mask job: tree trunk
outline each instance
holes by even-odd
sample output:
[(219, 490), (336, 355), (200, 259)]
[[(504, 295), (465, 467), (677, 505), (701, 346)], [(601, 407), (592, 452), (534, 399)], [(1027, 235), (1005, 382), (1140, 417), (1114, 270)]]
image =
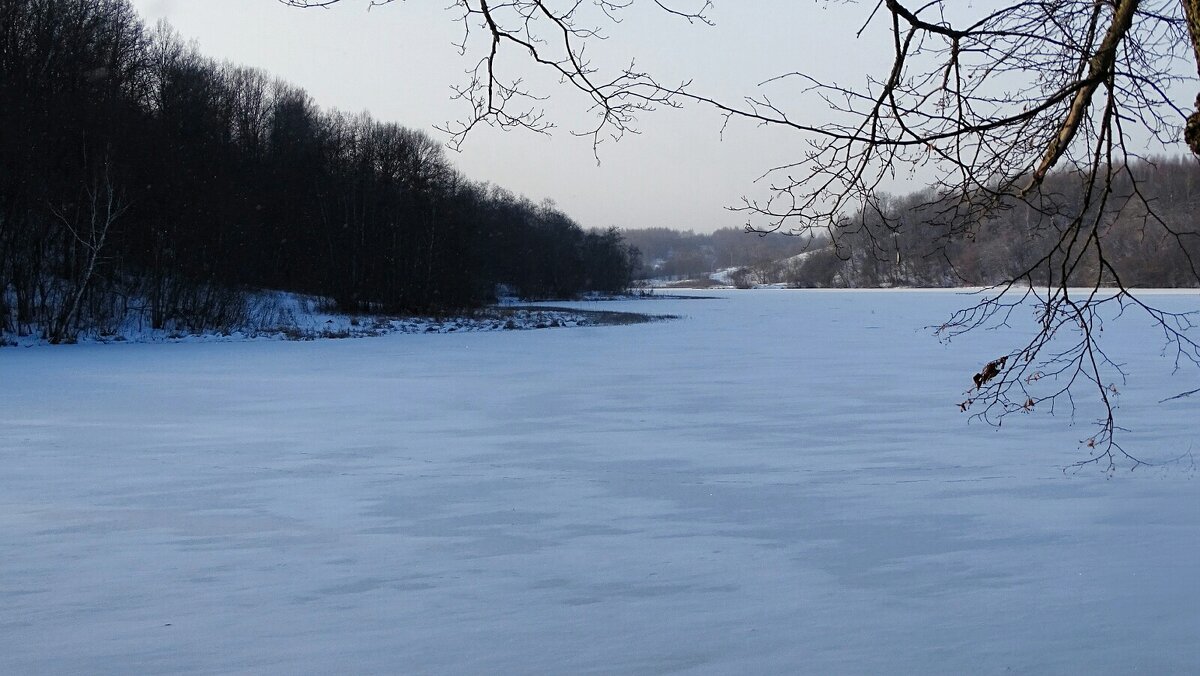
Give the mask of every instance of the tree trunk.
[[(1197, 70), (1200, 74), (1200, 0), (1181, 0), (1188, 25), (1189, 33), (1197, 63)], [(1200, 155), (1200, 93), (1196, 99), (1196, 110), (1188, 117), (1185, 129), (1185, 141), (1194, 154)]]

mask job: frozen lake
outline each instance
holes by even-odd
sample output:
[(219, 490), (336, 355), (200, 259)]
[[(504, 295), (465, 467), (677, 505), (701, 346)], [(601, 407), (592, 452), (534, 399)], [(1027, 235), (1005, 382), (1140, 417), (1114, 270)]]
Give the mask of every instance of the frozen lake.
[[(1189, 452), (1198, 440), (1197, 398), (1154, 403), (1198, 384), (1195, 370), (1171, 376), (1159, 339), (1138, 316), (1109, 327), (1105, 339), (1131, 372), (1118, 410), (1128, 449), (1153, 462), (1184, 459), (1107, 478), (1096, 468), (1064, 473), (1061, 468), (1081, 459), (1092, 413), (1015, 416), (999, 430), (968, 422), (956, 405), (980, 364), (1011, 347), (1003, 332), (981, 333), (946, 347), (921, 330), (969, 301), (948, 292), (718, 292), (719, 298), (598, 303), (598, 307), (682, 315), (679, 321), (629, 326), (323, 341), (43, 347), (0, 351), (0, 673), (724, 673), (1200, 673), (1200, 485)], [(1200, 307), (1193, 294), (1161, 297), (1174, 308)]]

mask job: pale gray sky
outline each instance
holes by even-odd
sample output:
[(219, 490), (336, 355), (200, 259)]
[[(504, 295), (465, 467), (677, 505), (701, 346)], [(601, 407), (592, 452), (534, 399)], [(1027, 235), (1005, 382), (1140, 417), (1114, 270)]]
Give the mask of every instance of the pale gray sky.
[[(570, 135), (592, 121), (573, 93), (550, 82), (542, 89), (553, 97), (545, 106), (560, 128), (550, 138), (520, 131), (479, 130), (452, 159), (470, 178), (490, 181), (538, 201), (549, 196), (586, 227), (670, 227), (703, 231), (742, 224), (742, 217), (723, 209), (756, 190), (753, 181), (767, 168), (796, 156), (801, 140), (791, 133), (759, 129), (745, 123), (728, 128), (721, 140), (721, 118), (708, 109), (662, 110), (642, 116), (639, 135), (602, 147), (597, 167), (588, 140)], [(461, 28), (442, 0), (409, 0), (367, 10), (365, 0), (346, 0), (330, 9), (294, 9), (273, 0), (132, 0), (149, 26), (164, 17), (187, 39), (194, 39), (206, 55), (261, 68), (307, 89), (321, 107), (370, 112), (374, 117), (429, 131), (435, 138), (446, 139), (432, 127), (465, 115), (461, 102), (450, 101), (450, 84), (461, 83), (470, 61), (459, 56), (453, 43), (461, 38)], [(865, 14), (863, 5), (791, 0), (719, 1), (712, 12), (716, 27), (689, 24), (659, 11), (631, 13), (593, 57), (623, 63), (632, 58), (667, 82), (693, 78), (699, 90), (737, 101), (763, 79), (797, 68), (858, 85), (867, 71), (889, 62), (889, 44), (852, 37)], [(519, 69), (528, 65), (514, 55), (510, 63)]]

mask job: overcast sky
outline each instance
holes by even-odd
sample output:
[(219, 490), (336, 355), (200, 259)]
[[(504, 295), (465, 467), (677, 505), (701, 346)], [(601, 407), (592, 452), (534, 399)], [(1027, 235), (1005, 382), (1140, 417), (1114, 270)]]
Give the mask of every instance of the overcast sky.
[[(802, 142), (793, 134), (736, 123), (721, 136), (721, 118), (709, 109), (661, 110), (641, 117), (641, 134), (601, 148), (598, 167), (588, 140), (570, 135), (592, 121), (574, 93), (548, 82), (543, 92), (552, 95), (545, 108), (560, 128), (549, 138), (527, 132), (481, 129), (452, 160), (470, 178), (492, 182), (539, 201), (549, 197), (585, 227), (667, 227), (705, 231), (744, 224), (742, 217), (723, 208), (756, 191), (753, 181), (766, 169), (796, 156)], [(451, 84), (461, 84), (470, 61), (459, 56), (454, 45), (463, 31), (444, 0), (409, 0), (367, 10), (365, 0), (347, 0), (329, 9), (291, 9), (274, 0), (132, 0), (149, 26), (165, 17), (186, 39), (194, 39), (206, 55), (260, 68), (305, 88), (321, 107), (370, 112), (375, 118), (422, 129), (445, 141), (433, 127), (464, 116), (462, 103), (451, 101)], [(655, 10), (652, 3), (609, 30), (613, 38), (599, 45), (595, 57), (625, 64), (632, 58), (666, 82), (693, 79), (696, 90), (735, 101), (754, 92), (756, 83), (786, 71), (801, 69), (845, 84), (861, 84), (866, 72), (890, 65), (888, 41), (854, 35), (870, 7), (810, 0), (725, 0), (711, 10), (716, 27), (693, 25)], [(510, 62), (515, 69), (526, 66), (514, 53)]]

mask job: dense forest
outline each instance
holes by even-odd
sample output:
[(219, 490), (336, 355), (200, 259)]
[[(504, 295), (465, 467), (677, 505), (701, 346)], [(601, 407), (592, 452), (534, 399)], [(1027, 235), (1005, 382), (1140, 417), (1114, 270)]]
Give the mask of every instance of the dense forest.
[[(944, 197), (927, 191), (882, 200), (882, 212), (847, 216), (836, 237), (791, 237), (778, 233), (760, 234), (729, 228), (706, 234), (658, 228), (623, 230), (622, 235), (641, 251), (641, 265), (634, 275), (640, 279), (683, 280), (689, 285), (711, 284), (710, 274), (721, 269), (738, 268), (721, 279), (739, 286), (766, 284), (800, 287), (943, 287), (989, 285), (1023, 277), (1040, 285), (1058, 277), (1062, 251), (1041, 265), (1034, 265), (1052, 248), (1079, 209), (1087, 185), (1075, 174), (1063, 171), (1047, 178), (1047, 196), (1039, 203), (1028, 203), (1013, 197), (1001, 201), (982, 223), (965, 223), (948, 218)], [(1104, 283), (1140, 287), (1200, 287), (1200, 164), (1192, 157), (1139, 160), (1129, 166), (1129, 173), (1119, 172), (1108, 211), (1099, 218), (1106, 252), (1117, 275), (1107, 272)], [(1073, 283), (1095, 278), (1096, 261), (1086, 262), (1069, 274)]]
[[(945, 200), (929, 191), (887, 200), (881, 213), (855, 215), (835, 240), (815, 240), (810, 252), (792, 259), (786, 267), (771, 270), (781, 282), (800, 287), (858, 287), (903, 286), (936, 287), (988, 285), (1020, 280), (1038, 285), (1057, 284), (1064, 276), (1062, 236), (1081, 210), (1088, 182), (1077, 173), (1062, 170), (1047, 177), (1045, 195), (1035, 204), (1013, 196), (1002, 199), (997, 208), (980, 223), (965, 224), (946, 218)], [(1101, 271), (1094, 252), (1066, 273), (1067, 283), (1090, 285), (1100, 278), (1105, 285), (1148, 288), (1197, 287), (1200, 280), (1200, 165), (1194, 157), (1137, 160), (1116, 174), (1105, 213), (1087, 213), (1088, 222), (1096, 222), (1110, 268)]]
[[(638, 279), (681, 280), (688, 285), (712, 285), (711, 274), (719, 270), (738, 268), (721, 277), (723, 283), (745, 286), (764, 284), (798, 287), (944, 287), (990, 285), (1021, 278), (1041, 285), (1061, 277), (1062, 250), (1044, 259), (1080, 210), (1087, 183), (1076, 173), (1061, 170), (1048, 176), (1046, 195), (1034, 203), (1012, 196), (1002, 199), (981, 223), (957, 219), (944, 196), (928, 191), (882, 199), (880, 212), (847, 216), (836, 230), (837, 237), (791, 237), (778, 233), (750, 233), (729, 227), (707, 235), (659, 228), (624, 230), (623, 235), (642, 252)], [(1191, 157), (1137, 160), (1117, 175), (1105, 214), (1089, 214), (1099, 225), (1107, 259), (1114, 267), (1102, 277), (1106, 285), (1167, 288), (1200, 286), (1200, 162)], [(1096, 279), (1098, 263), (1094, 255), (1067, 275), (1073, 285)]]
[(207, 59), (164, 24), (148, 30), (126, 0), (6, 0), (0, 6), (0, 333), (40, 333), (55, 343), (138, 315), (155, 328), (174, 326), (194, 330), (233, 326), (245, 310), (245, 291), (255, 289), (285, 290), (328, 297), (345, 311), (444, 312), (486, 304), (501, 286), (527, 298), (565, 297), (586, 290), (617, 292), (628, 287), (637, 254), (615, 230), (587, 231), (548, 202), (539, 205), (497, 187), (469, 180), (452, 167), (439, 144), (421, 131), (318, 107), (305, 91), (254, 69)]

